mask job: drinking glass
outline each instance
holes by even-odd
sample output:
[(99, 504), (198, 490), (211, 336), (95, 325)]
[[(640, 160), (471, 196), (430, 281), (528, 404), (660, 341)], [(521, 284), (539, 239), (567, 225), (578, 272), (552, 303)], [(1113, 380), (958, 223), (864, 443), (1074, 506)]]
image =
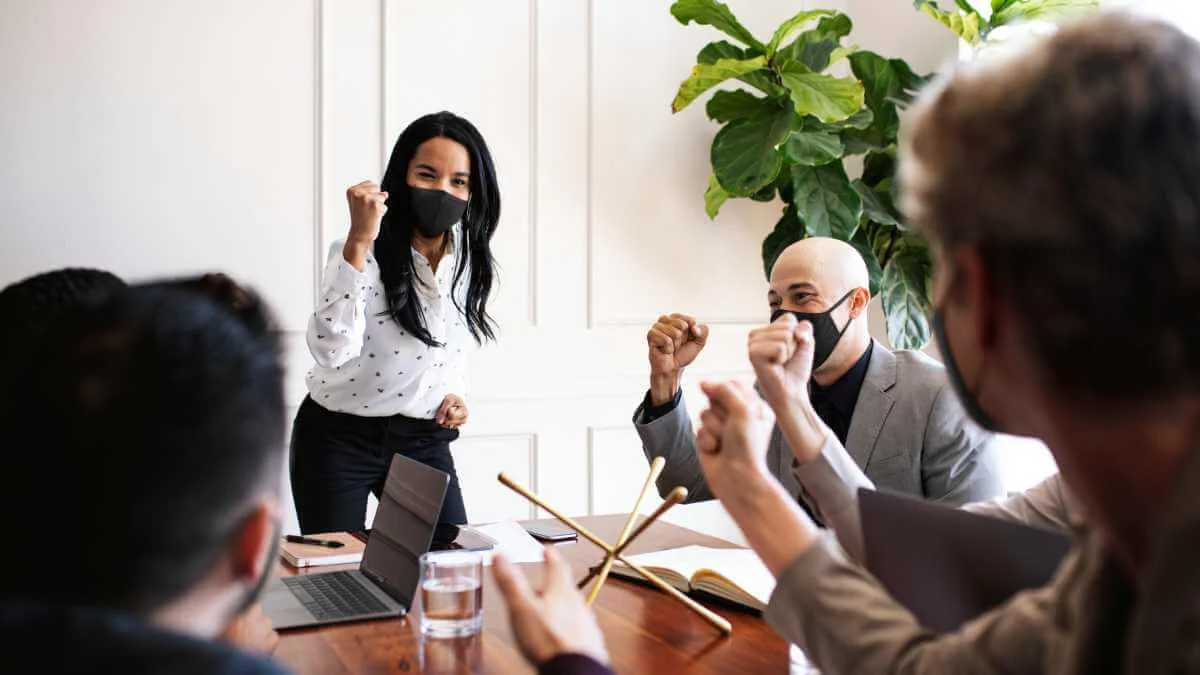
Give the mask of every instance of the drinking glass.
[(479, 633), (482, 625), (482, 602), (483, 558), (480, 553), (471, 551), (440, 551), (423, 554), (420, 559), (420, 618), (422, 634), (431, 637), (463, 637)]

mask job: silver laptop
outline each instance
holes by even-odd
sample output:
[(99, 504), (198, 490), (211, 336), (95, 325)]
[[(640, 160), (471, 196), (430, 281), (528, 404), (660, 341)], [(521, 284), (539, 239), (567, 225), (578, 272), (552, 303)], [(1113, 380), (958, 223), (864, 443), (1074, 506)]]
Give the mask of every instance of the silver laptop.
[(360, 565), (359, 570), (312, 573), (274, 579), (267, 585), (262, 597), (264, 611), (277, 629), (322, 625), (358, 620), (403, 616), (411, 606), (419, 584), (419, 557), (429, 551), (449, 481), (448, 474), (397, 454), (393, 458)]
[(1002, 604), (1018, 592), (1048, 584), (1071, 546), (1070, 538), (1056, 532), (977, 514), (911, 497), (864, 489), (858, 491), (866, 567), (898, 602), (910, 610), (924, 627), (937, 632), (951, 632), (975, 617)]

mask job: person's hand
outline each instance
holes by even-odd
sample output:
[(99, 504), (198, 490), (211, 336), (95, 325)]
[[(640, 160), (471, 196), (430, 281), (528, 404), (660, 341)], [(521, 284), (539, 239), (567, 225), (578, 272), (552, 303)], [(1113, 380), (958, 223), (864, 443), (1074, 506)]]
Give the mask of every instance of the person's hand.
[(678, 389), (682, 370), (693, 362), (703, 349), (709, 336), (709, 326), (699, 323), (692, 317), (678, 313), (661, 316), (647, 333), (651, 374), (651, 404), (656, 406), (665, 404), (673, 399)]
[(465, 403), (461, 397), (453, 394), (447, 394), (444, 398), (440, 406), (435, 419), (440, 426), (450, 429), (456, 429), (467, 422), (469, 415), (469, 411)]
[(774, 322), (751, 331), (748, 338), (748, 355), (764, 397), (778, 416), (788, 406), (794, 405), (808, 397), (808, 384), (811, 377), (814, 343), (812, 324), (807, 321), (800, 322), (791, 314), (785, 314)]
[(222, 635), (222, 640), (233, 647), (250, 653), (269, 654), (273, 652), (279, 642), (279, 637), (270, 620), (264, 613), (261, 604), (254, 603), (233, 620)]
[(765, 459), (774, 416), (751, 386), (741, 382), (713, 383), (701, 383), (701, 389), (709, 400), (711, 406), (700, 415), (701, 426), (697, 434), (698, 459), (707, 482), (715, 495), (722, 500), (750, 493), (761, 479), (770, 475)]
[(366, 254), (379, 235), (382, 218), (387, 210), (385, 203), (389, 194), (381, 190), (380, 186), (371, 181), (364, 181), (347, 189), (346, 194), (350, 212), (351, 226), (343, 251), (345, 259), (358, 270), (364, 269)]
[(583, 654), (605, 664), (610, 662), (603, 638), (594, 615), (575, 586), (568, 565), (551, 546), (545, 549), (544, 579), (541, 589), (534, 591), (520, 572), (500, 554), (496, 555), (493, 562), (493, 573), (499, 589), (507, 604), (513, 633), (524, 656), (536, 666), (562, 654)]

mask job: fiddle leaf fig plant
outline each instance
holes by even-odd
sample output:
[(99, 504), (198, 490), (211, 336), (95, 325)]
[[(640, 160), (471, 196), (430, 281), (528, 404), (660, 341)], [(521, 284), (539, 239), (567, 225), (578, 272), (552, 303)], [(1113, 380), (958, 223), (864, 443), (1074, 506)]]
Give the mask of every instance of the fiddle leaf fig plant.
[[(704, 107), (709, 119), (721, 125), (712, 142), (710, 156), (712, 171), (704, 196), (705, 212), (713, 219), (728, 199), (747, 198), (765, 202), (779, 198), (783, 204), (781, 217), (763, 243), (762, 256), (767, 276), (783, 248), (808, 236), (834, 237), (854, 245), (867, 261), (872, 293), (881, 297), (891, 344), (898, 348), (922, 348), (929, 340), (931, 259), (924, 239), (909, 231), (895, 205), (896, 142), (901, 109), (925, 81), (902, 60), (888, 58), (843, 43), (853, 27), (849, 17), (838, 11), (821, 9), (803, 10), (783, 22), (768, 39), (761, 40), (743, 26), (726, 4), (712, 0), (676, 0), (670, 11), (680, 23), (710, 26), (728, 37), (707, 44), (698, 54), (691, 74), (681, 83), (671, 106), (676, 114), (719, 85)], [(845, 159), (861, 156), (861, 171), (848, 172)], [(830, 68), (846, 61), (849, 75), (831, 74)]]
[(955, 0), (957, 10), (942, 10), (936, 0), (914, 0), (914, 7), (948, 28), (971, 47), (977, 47), (986, 42), (991, 32), (1000, 27), (1023, 22), (1056, 22), (1073, 18), (1096, 10), (1099, 6), (1099, 0), (990, 0), (984, 12), (967, 0)]

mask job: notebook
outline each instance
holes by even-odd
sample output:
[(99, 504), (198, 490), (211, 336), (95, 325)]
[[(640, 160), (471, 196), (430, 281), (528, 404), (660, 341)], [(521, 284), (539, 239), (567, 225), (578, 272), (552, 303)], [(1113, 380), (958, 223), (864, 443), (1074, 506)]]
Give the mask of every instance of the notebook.
[[(741, 606), (760, 611), (764, 610), (775, 585), (775, 578), (752, 550), (740, 548), (716, 548), (695, 545), (643, 554), (624, 556), (631, 562), (649, 570), (682, 592), (699, 591)], [(612, 574), (641, 580), (641, 576), (618, 561), (613, 565)]]
[(346, 564), (356, 564), (361, 561), (365, 547), (365, 542), (350, 532), (337, 532), (309, 535), (312, 539), (340, 541), (344, 544), (341, 548), (331, 548), (320, 546), (294, 543), (283, 541), (280, 547), (280, 555), (292, 567), (300, 568)]

